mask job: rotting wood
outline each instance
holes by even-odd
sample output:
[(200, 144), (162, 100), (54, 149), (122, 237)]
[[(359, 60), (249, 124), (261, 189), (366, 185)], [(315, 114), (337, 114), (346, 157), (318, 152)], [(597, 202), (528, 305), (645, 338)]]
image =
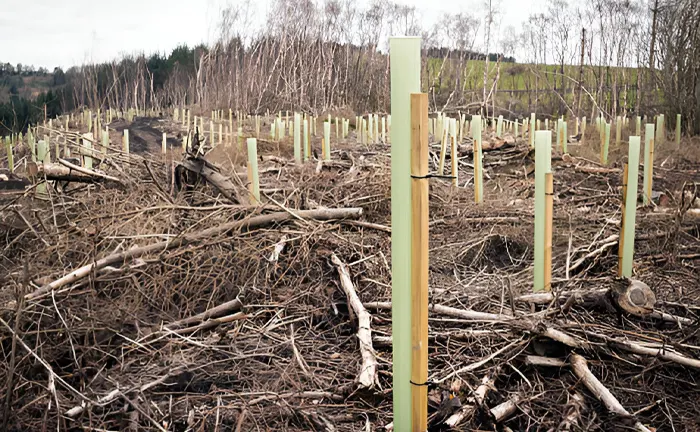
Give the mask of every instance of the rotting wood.
[(371, 321), (371, 317), (363, 305), (357, 294), (349, 272), (347, 265), (339, 259), (335, 253), (331, 254), (331, 262), (337, 267), (340, 279), (340, 284), (347, 297), (349, 304), (358, 320), (358, 325), (357, 336), (359, 341), (362, 358), (362, 363), (360, 372), (358, 377), (358, 381), (361, 387), (370, 389), (379, 384), (377, 373), (377, 361), (372, 344)]

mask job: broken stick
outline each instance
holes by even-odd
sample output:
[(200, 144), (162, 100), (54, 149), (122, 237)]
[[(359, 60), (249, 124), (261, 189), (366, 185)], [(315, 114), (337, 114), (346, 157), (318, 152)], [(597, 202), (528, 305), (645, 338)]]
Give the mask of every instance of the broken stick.
[(362, 357), (362, 364), (360, 374), (358, 378), (361, 387), (366, 388), (372, 388), (378, 384), (377, 369), (377, 361), (372, 344), (372, 338), (370, 324), (371, 318), (358, 296), (352, 282), (348, 267), (333, 253), (331, 256), (331, 260), (338, 269), (340, 278), (341, 286), (347, 297), (349, 304), (358, 320), (358, 330), (357, 334), (360, 344), (360, 349)]
[[(620, 403), (615, 397), (597, 378), (589, 369), (586, 359), (577, 354), (572, 354), (570, 358), (570, 362), (573, 372), (596, 398), (602, 402), (610, 412), (624, 417), (631, 418), (632, 416)], [(652, 432), (645, 426), (641, 422), (636, 421), (634, 426), (637, 431), (644, 432)]]

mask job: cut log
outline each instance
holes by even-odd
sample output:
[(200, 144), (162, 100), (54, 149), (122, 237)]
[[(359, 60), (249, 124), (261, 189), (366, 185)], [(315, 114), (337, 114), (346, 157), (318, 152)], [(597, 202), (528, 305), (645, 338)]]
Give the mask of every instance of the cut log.
[[(27, 171), (30, 176), (43, 178), (45, 176), (47, 180), (71, 182), (92, 183), (97, 183), (107, 181), (122, 183), (120, 179), (80, 167), (79, 167), (63, 160), (62, 164), (38, 164), (30, 161), (27, 165)], [(71, 164), (69, 166), (63, 165), (66, 163)]]
[(370, 325), (371, 318), (358, 296), (352, 282), (348, 267), (333, 253), (331, 256), (332, 263), (337, 267), (340, 278), (340, 283), (342, 288), (346, 295), (348, 302), (358, 321), (358, 327), (357, 336), (360, 343), (360, 349), (362, 357), (362, 363), (358, 381), (362, 388), (372, 388), (378, 384), (377, 367), (377, 361), (372, 344), (372, 337)]

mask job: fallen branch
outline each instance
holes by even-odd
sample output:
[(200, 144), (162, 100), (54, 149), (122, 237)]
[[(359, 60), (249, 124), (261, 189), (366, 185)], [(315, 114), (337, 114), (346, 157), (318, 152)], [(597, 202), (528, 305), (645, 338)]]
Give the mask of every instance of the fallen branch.
[[(25, 295), (25, 300), (35, 300), (39, 297), (52, 291), (77, 281), (88, 276), (93, 272), (110, 265), (137, 258), (152, 253), (159, 253), (182, 246), (195, 243), (236, 230), (249, 230), (286, 222), (294, 218), (289, 212), (279, 212), (231, 222), (194, 233), (186, 234), (170, 240), (127, 250), (123, 252), (112, 254), (77, 269), (52, 282), (45, 285)], [(351, 218), (359, 218), (362, 214), (362, 208), (343, 208), (335, 209), (299, 210), (294, 213), (299, 217), (318, 220), (329, 220)]]
[(529, 366), (542, 367), (555, 367), (560, 368), (566, 366), (567, 364), (566, 362), (560, 359), (556, 358), (547, 357), (532, 355), (527, 355), (524, 359), (524, 364)]
[(237, 195), (235, 185), (226, 177), (220, 173), (218, 167), (201, 158), (189, 158), (182, 161), (178, 166), (179, 167), (186, 169), (203, 177), (206, 181), (218, 190), (222, 195), (235, 204), (239, 204), (240, 201)]
[(348, 299), (349, 304), (357, 318), (358, 322), (358, 330), (357, 334), (360, 344), (360, 349), (362, 356), (362, 364), (360, 374), (358, 378), (361, 387), (366, 388), (372, 388), (378, 384), (377, 369), (377, 361), (372, 344), (372, 338), (370, 324), (371, 318), (358, 296), (352, 282), (348, 267), (333, 253), (331, 256), (331, 260), (338, 269), (340, 280), (340, 284)]
[(497, 367), (495, 371), (491, 374), (483, 377), (481, 383), (474, 392), (474, 395), (468, 399), (469, 404), (464, 405), (459, 411), (451, 415), (445, 422), (446, 425), (452, 428), (456, 427), (459, 424), (466, 418), (473, 416), (477, 408), (483, 404), (487, 394), (490, 390), (495, 388), (495, 382), (501, 367)]
[(214, 307), (203, 312), (181, 320), (175, 321), (167, 325), (166, 328), (172, 330), (192, 324), (206, 321), (206, 320), (239, 311), (242, 307), (241, 301), (237, 298)]
[(700, 360), (688, 357), (670, 350), (666, 346), (656, 347), (646, 347), (634, 342), (611, 337), (597, 333), (591, 332), (585, 332), (589, 336), (596, 337), (602, 339), (612, 346), (617, 348), (634, 354), (643, 355), (654, 357), (691, 368), (700, 369)]
[(612, 291), (607, 288), (589, 291), (579, 290), (565, 291), (557, 294), (550, 292), (535, 293), (518, 296), (514, 299), (518, 302), (523, 302), (535, 305), (543, 305), (550, 304), (555, 301), (559, 303), (587, 305), (586, 304), (600, 305), (612, 301), (623, 310), (633, 315), (653, 318), (669, 322), (688, 325), (694, 323), (692, 319), (673, 315), (653, 309), (655, 301), (653, 293), (646, 284), (634, 280), (627, 288)]
[[(589, 369), (586, 359), (575, 353), (570, 356), (570, 363), (574, 373), (595, 397), (601, 401), (610, 412), (626, 418), (632, 418), (631, 414), (626, 410), (614, 396), (597, 378)], [(652, 432), (639, 421), (636, 421), (634, 426), (637, 431), (644, 432)]]
[(99, 183), (106, 180), (121, 184), (124, 184), (120, 179), (83, 168), (61, 159), (61, 164), (38, 164), (33, 162), (27, 163), (27, 173), (31, 176), (43, 178), (44, 176), (47, 180), (54, 181), (76, 182), (85, 183)]
[[(436, 304), (429, 304), (429, 310), (442, 315), (474, 321), (509, 321), (515, 319), (514, 317), (508, 315), (487, 313), (470, 310), (459, 309), (447, 306)], [(369, 302), (364, 304), (365, 307), (369, 309), (382, 310), (392, 310), (391, 302)]]
[(505, 420), (514, 414), (517, 410), (517, 405), (521, 400), (520, 396), (516, 395), (500, 404), (490, 410), (490, 414), (496, 423), (499, 423)]

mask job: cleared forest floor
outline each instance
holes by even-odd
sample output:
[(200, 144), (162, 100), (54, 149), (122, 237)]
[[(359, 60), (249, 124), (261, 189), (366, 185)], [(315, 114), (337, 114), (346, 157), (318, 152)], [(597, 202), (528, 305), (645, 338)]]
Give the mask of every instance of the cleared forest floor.
[[(263, 206), (249, 205), (244, 151), (234, 144), (215, 147), (206, 158), (237, 186), (236, 204), (202, 181), (178, 189), (173, 167), (182, 158), (179, 138), (170, 141), (168, 155), (160, 154), (162, 130), (174, 137), (182, 129), (169, 119), (136, 119), (135, 124), (113, 124), (117, 131), (129, 127), (133, 154), (112, 153), (99, 167), (122, 182), (81, 185), (49, 190), (49, 201), (14, 192), (0, 196), (0, 226), (5, 240), (0, 260), (2, 322), (0, 372), (8, 430), (108, 430), (229, 431), (379, 431), (392, 421), (391, 334), (391, 273), (389, 144), (357, 145), (354, 132), (345, 140), (332, 139), (332, 164), (293, 164), (292, 140), (257, 140)], [(617, 238), (620, 221), (622, 162), (628, 149), (611, 146), (609, 166), (597, 165), (598, 143), (569, 144), (569, 157), (553, 151), (554, 188), (553, 289), (561, 298), (538, 304), (520, 296), (532, 292), (534, 161), (526, 140), (519, 139), (485, 153), (485, 203), (473, 204), (471, 143), (462, 146), (459, 188), (434, 178), (430, 187), (430, 301), (437, 306), (430, 313), (429, 394), (431, 430), (448, 430), (449, 416), (464, 414), (453, 430), (624, 430), (638, 423), (660, 431), (700, 430), (700, 369), (669, 359), (669, 352), (700, 363), (700, 215), (697, 184), (700, 180), (700, 139), (684, 140), (679, 150), (671, 140), (657, 146), (654, 190), (661, 193), (653, 206), (638, 205), (635, 250), (635, 278), (648, 284), (656, 296), (656, 311), (673, 315), (633, 316), (622, 313), (606, 295), (593, 302), (563, 293), (614, 291), (628, 282), (617, 279)], [(346, 265), (358, 295), (369, 311), (378, 371), (375, 388), (358, 388), (361, 361), (357, 319), (341, 286), (335, 256)], [(632, 416), (611, 414), (571, 370), (573, 354), (585, 357), (591, 370)], [(326, 220), (301, 211), (361, 207), (361, 216)], [(73, 280), (55, 281), (78, 268), (119, 253), (124, 257)], [(494, 408), (510, 400), (515, 408), (501, 418)], [(533, 356), (555, 359), (555, 366), (532, 365)], [(482, 319), (467, 319), (460, 310), (492, 314)], [(477, 402), (473, 391), (488, 381), (486, 396)], [(654, 350), (655, 356), (633, 351), (628, 344)], [(278, 214), (272, 222), (258, 225), (261, 215)], [(134, 249), (156, 244), (150, 252), (136, 256)], [(320, 137), (312, 137), (313, 149), (320, 155)], [(552, 337), (554, 329), (572, 339)]]

